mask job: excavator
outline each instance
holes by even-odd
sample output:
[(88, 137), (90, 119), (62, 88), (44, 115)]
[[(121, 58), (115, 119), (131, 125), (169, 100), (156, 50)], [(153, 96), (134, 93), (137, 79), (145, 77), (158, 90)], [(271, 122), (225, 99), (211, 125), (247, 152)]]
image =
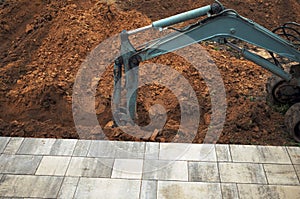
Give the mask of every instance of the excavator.
[[(290, 134), (296, 142), (300, 142), (300, 37), (300, 33), (297, 29), (300, 25), (294, 22), (290, 22), (271, 31), (256, 23), (240, 15), (234, 10), (225, 8), (220, 1), (214, 1), (212, 4), (182, 13), (163, 19), (154, 22), (148, 26), (129, 31), (123, 31), (120, 36), (121, 40), (121, 55), (115, 59), (114, 66), (114, 82), (113, 105), (115, 109), (113, 113), (115, 126), (125, 125), (134, 122), (136, 118), (138, 77), (139, 78), (138, 70), (131, 70), (139, 67), (141, 62), (166, 54), (193, 44), (205, 41), (211, 41), (226, 45), (240, 53), (244, 58), (251, 61), (272, 73), (273, 77), (269, 78), (266, 89), (268, 97), (274, 103), (287, 105), (290, 107), (285, 115), (285, 124)], [(172, 30), (172, 32), (165, 35), (152, 41), (148, 41), (136, 49), (128, 37), (152, 28), (162, 31), (167, 30)], [(265, 50), (270, 56), (266, 58), (259, 54), (252, 51), (246, 47), (240, 47), (236, 44), (236, 40), (240, 41)], [(182, 28), (178, 29), (174, 28), (174, 25), (188, 21), (198, 19), (198, 21)], [(126, 102), (121, 102), (121, 93), (125, 89), (125, 98)], [(291, 63), (288, 70), (283, 66), (287, 61)], [(125, 84), (123, 87), (122, 78), (122, 73), (125, 73)]]

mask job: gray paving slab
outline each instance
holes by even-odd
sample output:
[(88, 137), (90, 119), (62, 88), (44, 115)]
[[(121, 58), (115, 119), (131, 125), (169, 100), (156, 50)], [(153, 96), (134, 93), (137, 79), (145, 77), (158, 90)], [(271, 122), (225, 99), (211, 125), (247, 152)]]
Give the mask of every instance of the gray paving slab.
[(74, 197), (77, 186), (79, 181), (79, 177), (65, 177), (63, 181), (62, 185), (57, 198), (63, 199), (67, 199), (72, 198)]
[(159, 181), (158, 184), (158, 189), (157, 198), (162, 199), (172, 199), (176, 198), (180, 199), (191, 198), (206, 198), (221, 199), (222, 197), (221, 191), (220, 184), (216, 183), (212, 183), (192, 182), (185, 182), (163, 181)]
[(164, 160), (178, 160), (199, 161), (217, 161), (215, 148), (214, 145), (206, 144), (192, 144), (172, 143), (161, 143), (160, 146), (159, 159)]
[(222, 195), (223, 199), (239, 199), (238, 191), (237, 186), (236, 184), (230, 184), (222, 183), (221, 185)]
[(2, 154), (0, 157), (0, 173), (5, 174), (34, 174), (37, 168), (40, 163), (42, 158), (41, 156), (23, 155), (12, 155)]
[(220, 178), (222, 183), (250, 183), (263, 184), (267, 184), (267, 182), (263, 167), (261, 164), (243, 163), (219, 163)]
[(56, 198), (57, 195), (59, 191), (63, 178), (63, 177), (42, 176), (22, 175), (7, 175), (3, 176), (2, 181), (0, 184), (0, 197), (27, 197), (48, 198)]
[[(1, 197), (1, 199), (19, 199), (21, 198), (19, 197)], [(23, 198), (23, 196), (21, 199), (31, 199), (29, 198)]]
[[(31, 198), (27, 197), (1, 197), (1, 199), (34, 199), (30, 197)], [(36, 199), (36, 198), (35, 197), (35, 199)]]
[(210, 145), (166, 143), (120, 142), (103, 141), (17, 138), (0, 138), (0, 194), (0, 198), (73, 198), (129, 198), (150, 199), (173, 198), (284, 198), (300, 198), (300, 147), (276, 147), (229, 145)]
[(134, 179), (140, 179), (142, 178), (143, 166), (143, 160), (141, 159), (116, 159), (114, 163), (112, 174), (112, 178)]
[(126, 142), (106, 141), (92, 141), (89, 152), (88, 153), (88, 157), (101, 157), (108, 158), (129, 159), (144, 159), (145, 143), (141, 142)]
[(21, 145), (17, 154), (21, 154), (36, 155), (49, 155), (54, 144), (56, 140), (57, 139), (52, 139), (30, 138), (26, 138)]
[(68, 167), (71, 157), (53, 156), (44, 156), (36, 172), (36, 175), (45, 175), (60, 176), (64, 176)]
[(112, 159), (96, 158), (76, 157), (72, 157), (71, 161), (67, 170), (66, 176), (78, 177), (82, 177), (105, 178), (109, 178), (111, 177), (114, 160)]
[(75, 146), (77, 142), (77, 140), (70, 139), (66, 139), (62, 140), (63, 139), (57, 139), (53, 145), (50, 151), (50, 154), (48, 155), (66, 156), (71, 156), (73, 153)]
[(300, 164), (300, 147), (287, 147), (288, 152), (291, 158), (293, 164)]
[(188, 181), (188, 173), (187, 162), (185, 161), (174, 161), (154, 160), (145, 160), (144, 163), (143, 175), (143, 179), (148, 180), (171, 180), (184, 181)]
[(300, 165), (294, 165), (295, 170), (299, 180), (300, 180)]
[(20, 147), (24, 139), (25, 138), (13, 137), (15, 138), (11, 138), (5, 149), (3, 153), (6, 154), (12, 154), (10, 155), (16, 154)]
[(159, 157), (159, 150), (160, 144), (158, 143), (152, 142), (148, 142), (144, 144), (146, 145), (144, 160), (145, 159), (156, 159), (156, 161)]
[(265, 163), (264, 168), (268, 182), (269, 184), (286, 185), (300, 185), (299, 182), (298, 178), (293, 165), (284, 165), (270, 164), (266, 164)]
[(218, 162), (232, 162), (231, 154), (230, 153), (230, 149), (229, 145), (215, 145), (217, 158)]
[(93, 198), (97, 199), (101, 198), (110, 199), (138, 199), (140, 190), (141, 182), (140, 180), (133, 180), (117, 179), (95, 178), (80, 178), (78, 186), (74, 198), (82, 199), (83, 198)]
[(84, 157), (86, 157), (88, 153), (91, 143), (91, 140), (78, 140), (78, 142), (76, 144), (73, 154), (73, 156)]
[(0, 154), (3, 153), (4, 150), (10, 139), (10, 137), (0, 137)]
[(155, 181), (143, 180), (142, 183), (140, 194), (140, 199), (157, 199), (157, 181)]
[(300, 191), (299, 186), (285, 186), (267, 185), (263, 185), (243, 184), (238, 184), (239, 196), (243, 199), (294, 199), (299, 199), (300, 197)]
[(209, 162), (189, 162), (188, 166), (189, 170), (189, 181), (194, 182), (220, 182), (218, 167), (217, 163)]
[(232, 156), (233, 162), (239, 162), (260, 163), (270, 163), (287, 164), (291, 164), (291, 162), (288, 154), (285, 147), (264, 146), (260, 146), (234, 145), (230, 145), (231, 154)]

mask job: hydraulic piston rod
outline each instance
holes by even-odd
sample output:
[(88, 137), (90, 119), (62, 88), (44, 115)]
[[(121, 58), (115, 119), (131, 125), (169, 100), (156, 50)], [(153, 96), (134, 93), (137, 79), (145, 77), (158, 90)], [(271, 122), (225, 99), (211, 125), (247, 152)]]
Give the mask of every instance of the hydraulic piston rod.
[(163, 19), (156, 21), (152, 23), (152, 26), (156, 28), (162, 28), (166, 27), (182, 22), (192, 19), (197, 18), (201, 16), (205, 15), (211, 11), (211, 5), (210, 5), (203, 7), (186, 12), (173, 16)]
[(163, 19), (156, 21), (152, 23), (152, 27), (157, 28), (163, 28), (179, 23), (189, 20), (194, 19), (199, 17), (204, 16), (208, 14), (216, 14), (224, 10), (224, 8), (222, 4), (219, 2), (217, 1), (211, 5), (206, 6), (189, 11), (179, 14)]
[(212, 4), (213, 5), (208, 5), (203, 7), (192, 10), (182, 13), (163, 19), (153, 22), (151, 25), (147, 26), (134, 30), (128, 31), (127, 33), (128, 35), (135, 34), (142, 31), (152, 28), (165, 28), (169, 26), (193, 19), (210, 14), (216, 14), (221, 12), (224, 8), (222, 4), (219, 2), (217, 1)]

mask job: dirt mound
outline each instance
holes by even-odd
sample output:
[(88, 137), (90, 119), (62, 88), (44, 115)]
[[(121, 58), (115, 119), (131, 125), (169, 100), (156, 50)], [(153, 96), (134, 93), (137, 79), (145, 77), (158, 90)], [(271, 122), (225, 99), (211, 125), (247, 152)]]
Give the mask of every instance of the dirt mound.
[[(72, 0), (64, 1), (38, 0), (32, 1), (2, 0), (0, 4), (0, 102), (0, 135), (9, 136), (14, 136), (78, 138), (72, 116), (72, 93), (75, 77), (82, 62), (90, 51), (103, 40), (124, 30), (129, 30), (151, 24), (151, 20), (155, 20), (198, 7), (212, 3), (208, 0), (198, 1), (163, 1), (159, 0), (137, 1), (116, 1), (117, 5), (94, 0)], [(285, 131), (282, 115), (271, 108), (265, 103), (265, 82), (270, 74), (254, 64), (239, 58), (236, 54), (229, 52), (224, 48), (207, 44), (205, 47), (220, 70), (226, 87), (228, 104), (227, 117), (220, 143), (262, 144), (277, 145), (292, 145), (291, 137)], [(241, 14), (269, 28), (273, 28), (287, 21), (296, 21), (299, 17), (299, 4), (296, 0), (258, 1), (250, 0), (244, 1), (222, 0), (226, 7), (235, 9)], [(181, 111), (178, 102), (172, 93), (166, 88), (154, 84), (139, 89), (138, 103), (139, 123), (145, 126), (149, 121), (148, 113), (149, 107), (158, 102), (166, 108), (168, 115), (168, 119), (165, 129), (157, 134), (152, 141), (174, 141), (180, 122)], [(172, 54), (163, 56), (150, 61), (170, 66), (187, 78), (196, 92), (198, 100), (202, 107), (201, 124), (194, 142), (202, 143), (210, 120), (211, 110), (211, 104), (207, 88), (200, 75), (183, 59)], [(112, 117), (110, 106), (112, 85), (112, 67), (109, 67), (99, 85), (95, 106), (99, 121), (103, 128)], [(117, 129), (106, 128), (106, 138), (97, 132), (86, 137), (92, 139), (136, 140), (150, 140), (139, 135), (128, 135)]]
[(128, 28), (137, 28), (150, 23), (149, 19), (134, 11), (124, 12), (114, 6), (99, 2), (98, 1), (4, 1), (1, 5), (1, 27), (1, 47), (0, 52), (1, 60), (0, 71), (1, 99), (0, 111), (1, 125), (0, 129), (1, 135), (24, 136), (73, 138), (78, 136), (75, 130), (72, 116), (71, 101), (72, 89), (75, 77), (81, 63), (92, 49), (103, 40)]
[[(264, 26), (269, 29), (275, 28), (287, 22), (299, 20), (299, 14), (300, 6), (299, 1), (295, 0), (229, 0), (222, 0), (221, 3), (227, 8), (236, 10), (239, 14), (252, 20)], [(215, 1), (211, 0), (202, 0), (198, 1), (190, 0), (183, 1), (177, 0), (168, 1), (160, 0), (148, 0), (146, 1), (117, 1), (122, 8), (126, 10), (136, 10), (146, 15), (153, 20), (157, 20), (177, 14), (183, 12), (200, 7), (212, 4)]]

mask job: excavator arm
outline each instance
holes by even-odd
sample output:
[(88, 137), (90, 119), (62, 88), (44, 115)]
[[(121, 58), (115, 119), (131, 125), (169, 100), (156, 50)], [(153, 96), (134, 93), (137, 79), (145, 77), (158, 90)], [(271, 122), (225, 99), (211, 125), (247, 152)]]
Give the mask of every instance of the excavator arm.
[[(138, 81), (138, 69), (139, 63), (153, 58), (199, 42), (210, 40), (216, 41), (220, 43), (225, 44), (237, 50), (247, 59), (261, 66), (287, 82), (291, 82), (296, 87), (300, 87), (300, 78), (289, 73), (279, 66), (245, 48), (241, 48), (227, 41), (230, 38), (238, 39), (266, 50), (281, 57), (286, 58), (294, 62), (300, 63), (300, 53), (295, 46), (281, 37), (258, 24), (248, 19), (241, 16), (234, 10), (225, 9), (221, 3), (217, 1), (214, 4), (200, 8), (164, 19), (154, 22), (150, 25), (133, 31), (123, 31), (121, 34), (121, 56), (115, 60), (114, 75), (115, 79), (114, 102), (116, 109), (116, 113), (113, 118), (122, 118), (132, 123), (135, 118), (136, 110), (136, 101)], [(129, 39), (129, 35), (135, 34), (150, 28), (157, 28), (161, 30), (177, 23), (202, 16), (209, 15), (205, 19), (174, 32), (146, 44), (142, 48), (136, 49), (131, 43)], [(120, 107), (121, 91), (121, 87), (122, 67), (124, 67), (126, 76), (126, 107)]]

